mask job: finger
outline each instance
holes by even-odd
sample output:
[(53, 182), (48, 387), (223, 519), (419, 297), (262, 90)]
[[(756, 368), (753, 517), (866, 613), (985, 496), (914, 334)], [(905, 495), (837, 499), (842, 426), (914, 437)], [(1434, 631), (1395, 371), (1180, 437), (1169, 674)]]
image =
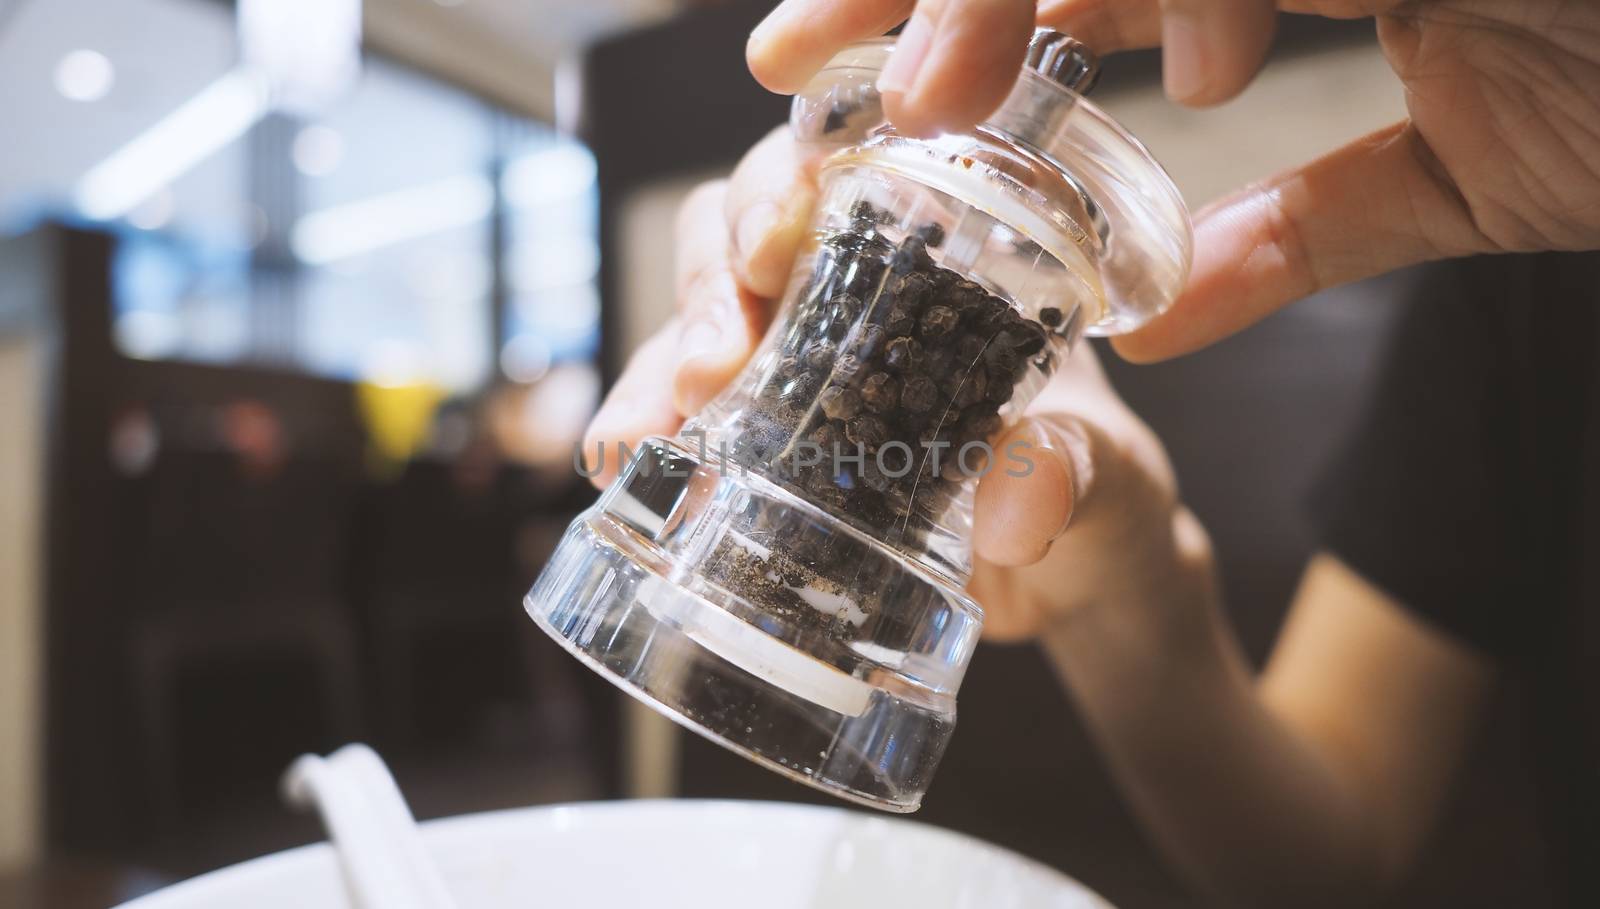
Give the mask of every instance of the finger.
[(967, 129), (992, 113), (1006, 97), (1016, 79), (1036, 20), (1033, 0), (922, 0), (916, 7), (878, 81), (886, 115), (899, 130), (915, 135)]
[(1077, 39), (1099, 56), (1119, 51), (1154, 47), (1160, 44), (1160, 7), (1156, 0), (1044, 0), (1039, 4), (1037, 16), (1039, 25), (1056, 29)]
[(1163, 0), (1161, 29), (1163, 84), (1167, 96), (1176, 102), (1196, 106), (1216, 104), (1234, 97), (1256, 76), (1270, 46), (1276, 22), (1276, 10), (1272, 0)]
[(748, 66), (758, 82), (771, 91), (786, 94), (798, 92), (827, 62), (835, 53), (849, 43), (883, 35), (906, 17), (912, 9), (913, 0), (784, 0), (752, 31), (746, 50)]
[[(1038, 5), (1038, 24), (1059, 30), (1076, 38), (1099, 54), (1158, 46), (1161, 42), (1161, 1), (1157, 0), (1042, 0)], [(1374, 17), (1390, 11), (1406, 0), (1279, 0), (1274, 5), (1283, 12), (1343, 19)], [(1202, 4), (1207, 0), (1188, 0)]]
[(809, 152), (795, 141), (789, 129), (781, 127), (773, 131), (747, 153), (736, 168), (727, 189), (723, 213), (725, 232), (732, 237), (734, 272), (744, 287), (758, 296), (776, 300), (786, 286), (797, 250), (805, 235), (816, 200), (814, 152)]
[(677, 366), (656, 376), (671, 375), (672, 398), (678, 414), (686, 416), (695, 412), (728, 383), (748, 359), (767, 319), (764, 303), (740, 287), (732, 271), (730, 244), (724, 218), (727, 181), (715, 181), (695, 189), (680, 208), (677, 229), (676, 290), (680, 329), (675, 345)]
[(674, 434), (682, 423), (682, 416), (674, 405), (671, 387), (659, 379), (674, 367), (677, 359), (676, 345), (681, 329), (675, 319), (653, 336), (635, 353), (586, 430), (582, 450), (587, 471), (600, 470), (589, 480), (598, 487), (604, 488), (615, 478), (622, 467), (619, 444), (635, 450), (640, 441), (649, 436)]
[(1161, 360), (1206, 346), (1313, 292), (1431, 259), (1490, 251), (1494, 247), (1476, 226), (1470, 208), (1414, 128), (1405, 122), (1374, 133), (1300, 169), (1292, 170), (1210, 206), (1198, 216), (1195, 237), (1196, 256), (1186, 289), (1168, 312), (1136, 332), (1114, 340), (1118, 353), (1135, 362)]
[(968, 593), (982, 605), (984, 616), (981, 632), (984, 640), (994, 643), (1020, 643), (1038, 634), (1047, 620), (1042, 598), (1029, 595), (1018, 582), (1016, 570), (990, 563), (980, 557), (974, 560), (972, 572), (967, 587)]
[(976, 494), (974, 520), (974, 545), (976, 553), (987, 562), (1002, 566), (1022, 566), (1036, 563), (1048, 553), (1052, 543), (1065, 532), (1077, 508), (1085, 500), (1097, 468), (1095, 449), (1106, 449), (1103, 433), (1076, 417), (1054, 416), (1024, 419), (1002, 438), (996, 449), (995, 467), (980, 481)]
[(1237, 95), (1252, 80), (1265, 58), (1276, 24), (1276, 4), (1271, 0), (1101, 0), (1056, 0), (1040, 5), (1039, 22), (1073, 35), (1099, 54), (1160, 44), (1163, 52), (1163, 85), (1169, 97), (1181, 103), (1199, 106), (1219, 103)]

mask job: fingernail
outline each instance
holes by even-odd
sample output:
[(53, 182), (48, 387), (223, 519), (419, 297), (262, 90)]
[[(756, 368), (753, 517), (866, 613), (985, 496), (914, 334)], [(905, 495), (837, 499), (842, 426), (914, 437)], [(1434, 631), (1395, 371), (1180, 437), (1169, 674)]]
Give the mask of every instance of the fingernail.
[(774, 10), (761, 20), (751, 31), (747, 39), (746, 48), (747, 55), (757, 52), (765, 41), (772, 27), (771, 23), (778, 11)]
[(680, 363), (686, 363), (702, 355), (715, 350), (720, 346), (722, 334), (720, 326), (712, 321), (702, 319), (687, 325), (680, 336)]
[(603, 404), (587, 428), (583, 439), (581, 453), (584, 470), (590, 473), (589, 480), (600, 486), (611, 476), (615, 474), (617, 469), (616, 461), (618, 457), (616, 441), (624, 436), (620, 432), (614, 402), (608, 401)]
[(788, 5), (779, 3), (753, 28), (747, 40), (747, 50), (754, 49), (766, 41), (772, 32), (788, 13)]
[(1184, 102), (1200, 96), (1207, 88), (1208, 76), (1201, 22), (1192, 12), (1174, 9), (1164, 14), (1162, 29), (1162, 50), (1163, 84), (1166, 95), (1173, 101)]
[(1065, 474), (1069, 484), (1071, 501), (1063, 522), (1048, 539), (1055, 540), (1067, 530), (1085, 495), (1095, 468), (1089, 455), (1091, 445), (1083, 425), (1073, 420), (1053, 421), (1048, 426), (1036, 421), (1032, 426), (1029, 441), (1048, 457), (1056, 461)]
[[(1063, 451), (1055, 437), (1042, 425), (1035, 423), (1029, 427), (1026, 437), (1029, 448), (1030, 457), (1050, 459), (1063, 466), (1071, 463), (1070, 455)], [(1058, 526), (1044, 538), (1051, 543), (1064, 534), (1070, 523), (1078, 496), (1076, 472), (1070, 469), (1061, 470), (1066, 476), (1072, 497)]]
[(893, 93), (902, 94), (909, 93), (931, 46), (933, 34), (933, 27), (924, 16), (914, 15), (896, 42), (894, 50), (878, 79), (879, 92), (885, 94)]
[(739, 255), (748, 262), (749, 258), (758, 250), (772, 232), (778, 222), (779, 210), (777, 204), (770, 202), (760, 202), (752, 205), (740, 215), (735, 234), (735, 241)]
[(745, 50), (747, 63), (754, 64), (764, 55), (765, 45), (774, 26), (772, 21), (778, 16), (778, 10), (774, 10), (753, 29), (747, 39)]
[(672, 406), (679, 414), (686, 417), (699, 411), (710, 398), (718, 382), (709, 381), (708, 376), (720, 373), (724, 365), (723, 333), (717, 324), (708, 320), (702, 320), (687, 325), (681, 335), (679, 344), (681, 352), (677, 368), (670, 381)]

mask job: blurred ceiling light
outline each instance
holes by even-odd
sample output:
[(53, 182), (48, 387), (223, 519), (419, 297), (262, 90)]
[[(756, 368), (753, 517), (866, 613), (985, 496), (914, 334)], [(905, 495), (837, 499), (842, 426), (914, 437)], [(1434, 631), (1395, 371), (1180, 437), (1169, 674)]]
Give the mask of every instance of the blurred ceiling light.
[(494, 190), (489, 180), (481, 175), (462, 175), (330, 208), (303, 216), (293, 227), (290, 244), (298, 259), (310, 265), (321, 265), (361, 255), (399, 243), (475, 224), (489, 217), (494, 207)]
[(465, 4), (466, 0), (434, 0), (437, 6), (452, 8), (459, 7)]
[(57, 64), (54, 73), (55, 87), (61, 95), (72, 101), (88, 103), (100, 100), (110, 92), (115, 82), (115, 68), (106, 56), (94, 50), (78, 49), (65, 54)]
[(596, 163), (591, 153), (580, 145), (563, 142), (512, 161), (505, 170), (504, 183), (508, 201), (513, 207), (530, 208), (569, 198), (590, 191), (596, 181)]
[(253, 72), (242, 68), (228, 72), (89, 171), (76, 186), (75, 199), (78, 208), (90, 219), (109, 220), (123, 216), (221, 148), (245, 134), (267, 110), (267, 94), (264, 83)]
[(549, 371), (551, 363), (551, 353), (548, 345), (540, 338), (531, 334), (523, 334), (509, 340), (500, 351), (499, 361), (501, 370), (508, 379), (519, 384), (531, 384), (543, 378)]
[(134, 227), (142, 230), (151, 231), (159, 230), (170, 222), (175, 212), (175, 199), (173, 191), (169, 187), (161, 190), (128, 214), (128, 222)]
[(336, 171), (344, 157), (344, 142), (340, 132), (323, 125), (309, 125), (298, 132), (292, 145), (291, 156), (295, 167), (304, 175), (310, 177), (324, 177)]
[(362, 0), (237, 0), (238, 33), (243, 64), (260, 70), (269, 81), (275, 105), (299, 115), (311, 115), (344, 94), (360, 75)]

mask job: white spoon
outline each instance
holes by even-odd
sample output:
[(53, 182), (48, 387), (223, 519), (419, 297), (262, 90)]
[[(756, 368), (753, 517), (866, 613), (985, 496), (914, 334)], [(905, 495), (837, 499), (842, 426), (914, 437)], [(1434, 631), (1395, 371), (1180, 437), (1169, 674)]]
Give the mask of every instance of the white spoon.
[(292, 806), (317, 809), (337, 854), (352, 903), (358, 909), (455, 909), (456, 905), (421, 840), (414, 819), (386, 765), (372, 749), (362, 743), (345, 746), (326, 758), (309, 754), (301, 756), (289, 767), (282, 781), (282, 795)]

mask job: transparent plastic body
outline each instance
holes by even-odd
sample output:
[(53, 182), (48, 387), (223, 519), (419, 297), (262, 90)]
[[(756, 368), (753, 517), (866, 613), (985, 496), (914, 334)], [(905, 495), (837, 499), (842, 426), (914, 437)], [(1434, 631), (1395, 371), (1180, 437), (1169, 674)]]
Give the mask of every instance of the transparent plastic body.
[(994, 444), (1050, 376), (1098, 296), (1075, 269), (1003, 220), (918, 180), (913, 168), (927, 166), (919, 144), (896, 141), (843, 154), (822, 171), (818, 223), (799, 257), (779, 314), (761, 350), (738, 380), (685, 427), (686, 438), (704, 433), (707, 447), (818, 506), (954, 583), (963, 582), (969, 567), (970, 502), (977, 475), (990, 469), (1028, 470), (1026, 451), (997, 451)]
[[(924, 140), (901, 137), (873, 112), (875, 70), (847, 51), (795, 101), (794, 127), (801, 138), (837, 146), (820, 171), (816, 217), (769, 333), (741, 376), (671, 440), (651, 439), (602, 498), (575, 523), (525, 602), (534, 620), (581, 659), (685, 726), (782, 773), (858, 802), (895, 811), (916, 810), (955, 726), (957, 690), (981, 627), (981, 609), (962, 592), (970, 569), (971, 503), (978, 477), (987, 470), (1031, 471), (1026, 446), (996, 447), (1084, 330), (1110, 331), (1143, 318), (1108, 293), (1108, 279), (1152, 312), (1163, 306), (1108, 267), (1118, 233), (1132, 223), (1087, 190), (1104, 176), (1077, 176), (1033, 139), (1062, 134), (1062, 103), (1074, 117), (1074, 97), (1023, 94), (973, 133)], [(1121, 244), (1149, 267), (1159, 243), (1131, 239)], [(880, 65), (888, 45), (870, 44), (867, 56)]]
[[(1185, 202), (1168, 175), (1143, 144), (1089, 100), (1035, 72), (1023, 70), (1004, 104), (977, 131), (1010, 150), (1013, 161), (1027, 159), (1027, 168), (982, 159), (944, 175), (960, 185), (987, 184), (977, 193), (957, 192), (971, 199), (998, 198), (1017, 202), (1026, 210), (1014, 225), (1045, 243), (1053, 232), (1066, 232), (1089, 259), (1084, 277), (1100, 289), (1102, 306), (1084, 328), (1089, 335), (1115, 335), (1133, 330), (1170, 307), (1187, 279), (1193, 235)], [(795, 99), (790, 127), (805, 142), (843, 147), (869, 143), (889, 130), (876, 87), (877, 76), (895, 48), (891, 39), (858, 43), (840, 52)], [(946, 136), (926, 144), (934, 148), (969, 137)]]
[(651, 441), (591, 510), (573, 525), (527, 599), (528, 609), (538, 623), (573, 653), (676, 721), (779, 772), (864, 804), (899, 811), (915, 810), (955, 724), (955, 691), (980, 631), (981, 612), (959, 590), (908, 563), (904, 557), (781, 488), (672, 442)]

